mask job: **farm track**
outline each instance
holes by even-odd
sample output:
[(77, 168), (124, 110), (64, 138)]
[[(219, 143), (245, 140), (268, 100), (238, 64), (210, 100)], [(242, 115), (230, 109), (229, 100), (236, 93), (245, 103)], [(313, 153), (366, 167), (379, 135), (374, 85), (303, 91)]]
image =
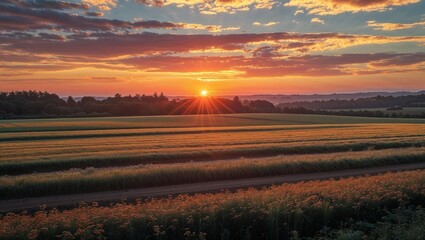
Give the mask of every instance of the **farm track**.
[(420, 169), (425, 169), (425, 162), (420, 163), (416, 163), (377, 167), (334, 171), (303, 174), (295, 174), (271, 177), (251, 178), (221, 181), (205, 182), (190, 184), (172, 185), (160, 187), (155, 187), (114, 191), (79, 194), (65, 195), (7, 200), (0, 201), (0, 212), (16, 212), (24, 210), (34, 210), (41, 206), (50, 208), (71, 206), (83, 202), (87, 203), (96, 202), (104, 203), (121, 201), (125, 199), (130, 201), (139, 198), (151, 198), (182, 194), (209, 193), (219, 192), (227, 189), (227, 190), (267, 186), (275, 184), (289, 183), (305, 181), (322, 180), (334, 178), (343, 178), (367, 175), (373, 175), (382, 173)]

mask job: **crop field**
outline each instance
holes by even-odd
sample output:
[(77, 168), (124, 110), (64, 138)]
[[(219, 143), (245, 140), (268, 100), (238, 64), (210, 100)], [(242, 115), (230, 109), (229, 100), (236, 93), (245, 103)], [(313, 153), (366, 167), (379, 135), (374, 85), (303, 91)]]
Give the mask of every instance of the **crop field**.
[[(0, 121), (0, 203), (7, 201), (48, 197), (70, 194), (79, 194), (161, 187), (183, 184), (202, 184), (208, 182), (228, 181), (298, 174), (317, 174), (336, 171), (425, 163), (425, 119), (397, 119), (285, 114), (230, 114), (218, 115), (97, 118), (25, 120)], [(43, 210), (29, 213), (0, 215), (0, 239), (223, 239), (287, 239), (291, 236), (313, 236), (325, 226), (336, 228), (341, 221), (356, 220), (377, 221), (388, 212), (403, 207), (423, 205), (425, 201), (425, 169), (354, 178), (278, 185), (261, 189), (247, 189), (230, 192), (173, 196), (165, 198), (109, 205), (86, 204), (66, 210)]]

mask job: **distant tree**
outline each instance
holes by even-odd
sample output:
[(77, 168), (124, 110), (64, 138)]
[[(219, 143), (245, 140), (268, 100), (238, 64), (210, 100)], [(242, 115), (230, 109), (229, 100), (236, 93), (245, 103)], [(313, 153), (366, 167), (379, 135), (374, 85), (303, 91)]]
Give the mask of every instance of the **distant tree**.
[(92, 97), (88, 97), (86, 96), (84, 97), (80, 100), (80, 102), (83, 106), (84, 105), (88, 103), (95, 103), (98, 101), (94, 98)]
[[(42, 112), (45, 106), (44, 107), (43, 102), (31, 101), (32, 102), (27, 102), (22, 106), (22, 110), (23, 114), (27, 114), (32, 115), (40, 114), (40, 112)], [(51, 105), (55, 106), (54, 104), (50, 103)]]
[(51, 103), (50, 103), (46, 105), (45, 104), (43, 111), (44, 113), (49, 114), (54, 114), (59, 115), (60, 113), (60, 111), (58, 107)]
[(256, 111), (261, 112), (273, 112), (275, 111), (275, 107), (272, 103), (265, 100), (255, 100), (250, 102), (249, 106)]
[(68, 106), (72, 107), (76, 106), (76, 103), (72, 96), (69, 96), (67, 100), (67, 102)]

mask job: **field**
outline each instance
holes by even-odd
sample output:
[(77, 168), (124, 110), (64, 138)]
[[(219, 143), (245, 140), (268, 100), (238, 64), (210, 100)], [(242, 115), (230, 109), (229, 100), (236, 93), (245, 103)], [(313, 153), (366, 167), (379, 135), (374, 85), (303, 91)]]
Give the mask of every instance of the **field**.
[[(425, 119), (397, 119), (285, 114), (230, 114), (220, 115), (58, 119), (0, 121), (0, 202), (23, 198), (50, 197), (67, 194), (77, 194), (187, 184), (199, 184), (224, 180), (228, 181), (295, 174), (309, 174), (407, 164), (423, 164), (425, 160)], [(32, 214), (8, 214), (0, 217), (0, 239), (54, 239), (56, 235), (63, 239), (97, 239), (101, 235), (110, 239), (280, 239), (298, 234), (311, 237), (325, 226), (337, 228), (339, 223), (348, 219), (377, 221), (388, 211), (424, 204), (425, 171), (409, 171), (368, 177), (280, 185), (269, 188), (173, 197), (126, 204), (122, 203), (107, 207), (85, 205), (68, 210), (45, 210)], [(377, 211), (371, 216), (367, 216), (367, 211)]]

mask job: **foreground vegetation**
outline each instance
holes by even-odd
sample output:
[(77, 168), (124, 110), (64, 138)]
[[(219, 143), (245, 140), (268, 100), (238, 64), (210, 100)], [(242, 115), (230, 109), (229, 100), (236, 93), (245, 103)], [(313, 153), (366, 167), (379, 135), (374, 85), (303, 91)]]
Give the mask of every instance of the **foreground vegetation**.
[[(313, 237), (307, 239), (314, 240), (346, 239), (350, 240), (377, 239), (396, 240), (425, 239), (425, 210), (421, 206), (417, 207), (411, 206), (409, 207), (403, 207), (390, 211), (381, 218), (378, 222), (358, 221), (350, 220), (342, 223), (340, 229), (335, 229), (325, 228), (323, 229)], [(297, 232), (292, 232), (292, 240), (298, 240), (300, 239)]]
[(302, 173), (319, 172), (372, 167), (419, 162), (425, 162), (425, 148), (407, 148), (403, 149), (373, 150), (358, 152), (354, 154), (340, 153), (304, 155), (298, 156), (283, 156), (267, 158), (263, 158), (228, 160), (205, 162), (195, 162), (171, 164), (142, 165), (116, 168), (101, 168), (73, 169), (68, 171), (12, 176), (6, 176), (0, 177), (0, 199), (4, 199), (20, 197), (31, 197), (43, 195), (52, 195), (115, 190), (201, 182), (210, 181), (238, 179)]
[(75, 239), (196, 239), (286, 239), (291, 236), (312, 237), (325, 228), (339, 228), (341, 222), (352, 221), (366, 221), (370, 223), (378, 222), (392, 210), (402, 207), (422, 205), (425, 201), (425, 171), (409, 171), (411, 172), (389, 173), (378, 176), (289, 184), (258, 190), (252, 189), (239, 191), (235, 193), (201, 194), (193, 196), (182, 195), (175, 198), (152, 200), (130, 204), (122, 203), (106, 207), (82, 205), (75, 209), (60, 211), (55, 210), (47, 211), (42, 210), (33, 214), (8, 214), (0, 218), (0, 239)]
[(26, 173), (65, 170), (73, 168), (125, 166), (129, 165), (212, 160), (245, 157), (271, 156), (283, 154), (329, 153), (333, 152), (358, 151), (370, 149), (379, 149), (416, 147), (425, 146), (425, 129), (422, 125), (410, 124), (347, 124), (331, 125), (302, 125), (290, 126), (286, 125), (266, 126), (226, 127), (204, 128), (171, 128), (127, 130), (101, 130), (56, 132), (14, 133), (2, 134), (3, 140), (0, 149), (2, 153), (0, 157), (0, 174), (14, 175)]

